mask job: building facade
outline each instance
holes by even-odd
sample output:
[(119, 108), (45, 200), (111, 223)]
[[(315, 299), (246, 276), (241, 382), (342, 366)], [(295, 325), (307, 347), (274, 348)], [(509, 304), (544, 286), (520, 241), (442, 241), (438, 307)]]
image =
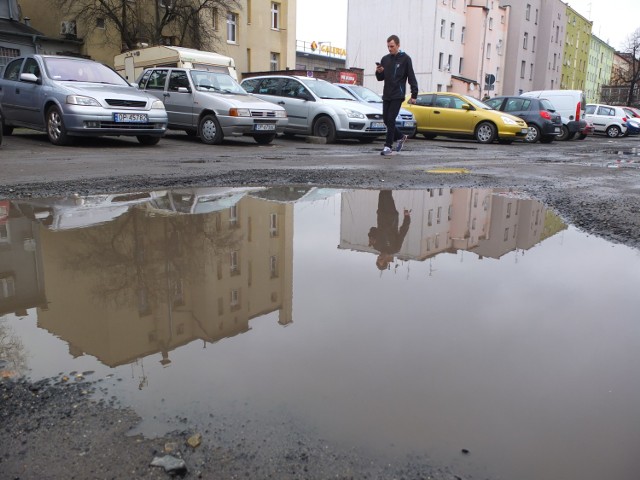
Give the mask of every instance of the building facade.
[(605, 42), (592, 34), (589, 56), (589, 61), (587, 69), (585, 92), (587, 102), (592, 103), (601, 103), (601, 91), (603, 86), (610, 84), (611, 80), (615, 50)]
[[(240, 7), (223, 11), (213, 7), (201, 10), (200, 19), (206, 31), (214, 34), (201, 41), (203, 50), (212, 51), (234, 58), (237, 70), (241, 72), (256, 70), (277, 70), (296, 67), (296, 2), (287, 0), (240, 0)], [(89, 20), (82, 20), (75, 14), (73, 9), (69, 12), (54, 9), (51, 0), (20, 0), (23, 17), (30, 17), (33, 26), (51, 37), (82, 41), (81, 53), (111, 66), (115, 56), (130, 48), (122, 41), (119, 29), (110, 19), (95, 16)], [(140, 34), (132, 49), (157, 44), (167, 44), (194, 48), (197, 40), (193, 35), (181, 34), (174, 25), (168, 25), (162, 31), (160, 37), (153, 39), (149, 34)], [(135, 5), (141, 12), (140, 17), (151, 23), (161, 18), (170, 3), (151, 0), (141, 0)], [(49, 4), (49, 8), (43, 8), (44, 3)]]
[(566, 10), (567, 19), (566, 30), (566, 40), (564, 44), (563, 53), (562, 73), (560, 87), (561, 89), (576, 90), (585, 90), (586, 85), (587, 69), (589, 61), (589, 53), (591, 46), (591, 33), (593, 22), (588, 20), (571, 7), (567, 5)]

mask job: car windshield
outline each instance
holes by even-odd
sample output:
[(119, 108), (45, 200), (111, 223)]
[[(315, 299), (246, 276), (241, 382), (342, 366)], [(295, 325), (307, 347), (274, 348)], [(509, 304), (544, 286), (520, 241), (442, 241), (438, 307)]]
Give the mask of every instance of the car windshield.
[(462, 98), (472, 105), (477, 108), (488, 110), (493, 110), (493, 108), (477, 99), (466, 95), (461, 95)]
[(354, 99), (346, 92), (340, 88), (328, 82), (321, 80), (305, 80), (303, 82), (314, 94), (323, 99), (331, 99), (348, 100), (353, 101)]
[(57, 81), (66, 81), (95, 83), (119, 85), (129, 85), (121, 76), (107, 66), (97, 62), (81, 59), (77, 59), (58, 57), (45, 57), (44, 60), (45, 67), (48, 77)]
[(361, 98), (366, 101), (370, 103), (383, 103), (383, 98), (373, 91), (365, 87), (353, 85), (349, 87)]
[(190, 73), (192, 80), (197, 90), (233, 94), (248, 94), (230, 75), (223, 73), (212, 72), (197, 70), (192, 70)]

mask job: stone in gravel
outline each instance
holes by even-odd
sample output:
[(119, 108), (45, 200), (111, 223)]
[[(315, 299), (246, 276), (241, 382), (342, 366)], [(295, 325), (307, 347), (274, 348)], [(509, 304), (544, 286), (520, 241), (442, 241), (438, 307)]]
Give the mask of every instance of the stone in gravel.
[(202, 434), (198, 433), (193, 435), (187, 440), (188, 445), (195, 449), (196, 448), (201, 444)]
[(150, 464), (150, 466), (164, 467), (165, 472), (170, 473), (178, 474), (183, 473), (187, 471), (186, 463), (181, 459), (179, 459), (170, 455), (166, 455), (162, 457), (155, 457)]

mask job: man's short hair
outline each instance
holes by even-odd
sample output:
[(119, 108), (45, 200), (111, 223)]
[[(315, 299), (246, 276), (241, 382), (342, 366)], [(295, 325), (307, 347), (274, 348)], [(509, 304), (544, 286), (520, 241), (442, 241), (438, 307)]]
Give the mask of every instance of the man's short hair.
[(388, 44), (390, 41), (394, 41), (395, 44), (398, 45), (400, 44), (400, 41), (398, 36), (396, 35), (392, 35), (388, 37), (387, 42)]

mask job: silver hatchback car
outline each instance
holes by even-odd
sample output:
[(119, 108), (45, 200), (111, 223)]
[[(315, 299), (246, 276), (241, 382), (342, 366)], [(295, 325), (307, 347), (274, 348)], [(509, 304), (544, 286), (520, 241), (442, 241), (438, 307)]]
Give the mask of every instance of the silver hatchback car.
[(156, 67), (145, 70), (138, 79), (138, 88), (162, 100), (167, 111), (170, 129), (184, 130), (190, 135), (198, 135), (203, 142), (209, 144), (220, 144), (225, 136), (251, 136), (259, 144), (270, 144), (278, 133), (282, 133), (288, 122), (287, 114), (284, 108), (250, 95), (228, 74), (200, 69)]
[(339, 87), (321, 79), (307, 77), (274, 75), (247, 78), (240, 83), (244, 89), (258, 97), (278, 105), (282, 105), (287, 111), (289, 122), (283, 133), (289, 135), (311, 135), (325, 138), (327, 143), (332, 143), (339, 139), (357, 139), (363, 143), (370, 143), (387, 132), (382, 118), (382, 114), (379, 108), (358, 102), (350, 95)]
[(163, 103), (156, 98), (134, 88), (112, 69), (100, 63), (83, 58), (39, 55), (32, 55), (11, 60), (5, 68), (0, 83), (0, 104), (3, 134), (10, 135), (15, 127), (24, 127), (46, 132), (51, 143), (58, 145), (70, 144), (73, 136), (136, 136), (139, 142), (145, 145), (155, 145), (164, 134), (167, 126), (167, 116)]

